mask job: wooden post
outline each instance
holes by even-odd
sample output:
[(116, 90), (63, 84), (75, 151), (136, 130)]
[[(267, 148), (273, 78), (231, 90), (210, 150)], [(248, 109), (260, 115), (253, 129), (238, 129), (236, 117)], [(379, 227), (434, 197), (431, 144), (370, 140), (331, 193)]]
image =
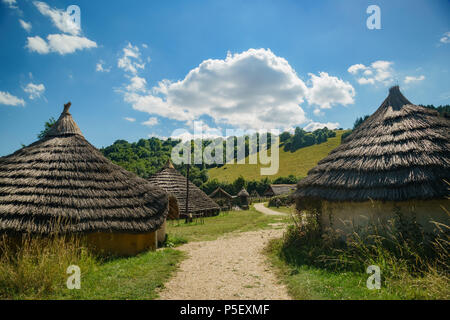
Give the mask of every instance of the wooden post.
[[(187, 178), (186, 187), (186, 197), (185, 208), (185, 212), (186, 216), (185, 223), (188, 223), (190, 219), (189, 214), (188, 206), (189, 198), (189, 174), (190, 164), (191, 163), (187, 163), (186, 180)], [(190, 158), (189, 161), (190, 162)]]

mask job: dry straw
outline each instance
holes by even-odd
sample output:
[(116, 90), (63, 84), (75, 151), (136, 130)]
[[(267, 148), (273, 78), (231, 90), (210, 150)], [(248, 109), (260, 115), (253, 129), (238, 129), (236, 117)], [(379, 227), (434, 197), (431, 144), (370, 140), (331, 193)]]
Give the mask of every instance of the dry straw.
[(7, 156), (0, 158), (0, 233), (26, 233), (37, 234), (107, 232), (141, 233), (154, 231), (164, 222), (168, 211), (168, 197), (166, 192), (109, 161), (94, 147), (86, 140), (69, 112), (70, 103), (65, 106), (64, 110), (56, 123), (44, 138)]
[(331, 201), (349, 201), (386, 200), (397, 201), (413, 199), (443, 199), (449, 193), (445, 181), (450, 181), (450, 120), (441, 116), (434, 110), (414, 105), (404, 97), (397, 86), (390, 88), (389, 95), (375, 113), (356, 129), (340, 146), (335, 149), (315, 167), (308, 172), (308, 176), (298, 183), (296, 195), (298, 199), (323, 199)]

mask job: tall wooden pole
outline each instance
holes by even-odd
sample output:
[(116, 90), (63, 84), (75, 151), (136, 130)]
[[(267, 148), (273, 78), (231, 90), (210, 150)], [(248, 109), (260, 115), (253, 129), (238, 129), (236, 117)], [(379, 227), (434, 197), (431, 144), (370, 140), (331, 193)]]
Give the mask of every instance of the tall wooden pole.
[(185, 210), (186, 218), (185, 223), (188, 223), (189, 219), (190, 220), (188, 207), (189, 195), (189, 175), (190, 163), (187, 163), (186, 180), (186, 195)]

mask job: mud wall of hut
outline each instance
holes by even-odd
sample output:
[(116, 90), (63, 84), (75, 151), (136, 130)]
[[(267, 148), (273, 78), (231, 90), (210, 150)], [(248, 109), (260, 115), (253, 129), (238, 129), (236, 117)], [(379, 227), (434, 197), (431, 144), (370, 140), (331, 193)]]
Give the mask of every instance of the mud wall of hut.
[(443, 208), (450, 209), (450, 200), (444, 199), (440, 200), (433, 200), (421, 201), (417, 200), (411, 201), (394, 202), (390, 201), (342, 202), (336, 202), (322, 201), (321, 219), (322, 225), (324, 228), (330, 227), (335, 230), (340, 230), (346, 233), (351, 232), (352, 226), (362, 226), (366, 225), (370, 222), (375, 223), (386, 223), (395, 216), (395, 211), (397, 207), (405, 217), (410, 217), (414, 216), (417, 222), (421, 224), (426, 232), (433, 232), (436, 228), (432, 221), (443, 223), (450, 225), (450, 218)]

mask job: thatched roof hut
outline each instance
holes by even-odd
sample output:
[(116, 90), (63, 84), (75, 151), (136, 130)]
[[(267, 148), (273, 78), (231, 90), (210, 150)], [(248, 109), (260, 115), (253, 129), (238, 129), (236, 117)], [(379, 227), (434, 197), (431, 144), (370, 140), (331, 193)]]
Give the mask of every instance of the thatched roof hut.
[(449, 201), (444, 198), (450, 194), (446, 181), (450, 181), (450, 120), (440, 116), (437, 111), (414, 105), (401, 94), (398, 85), (390, 89), (388, 96), (375, 113), (353, 131), (340, 146), (336, 148), (315, 167), (308, 172), (308, 176), (299, 182), (296, 194), (297, 206), (301, 208), (313, 205), (317, 208), (321, 207), (322, 213), (337, 218), (356, 216), (364, 212), (376, 212), (368, 207), (376, 206), (379, 213), (391, 211), (394, 205), (413, 209), (415, 214), (424, 216), (422, 220), (433, 218), (438, 219), (443, 211), (440, 205)]
[(245, 210), (248, 209), (249, 209), (249, 194), (245, 188), (243, 188), (238, 192), (237, 197), (239, 200), (239, 204), (241, 208)]
[(231, 210), (232, 206), (232, 202), (234, 197), (220, 187), (218, 187), (208, 196), (212, 199), (220, 206), (222, 210)]
[[(90, 235), (98, 247), (118, 253), (132, 254), (155, 244), (156, 232), (165, 220), (168, 213), (168, 196), (166, 192), (109, 161), (94, 147), (86, 140), (69, 112), (70, 103), (68, 103), (58, 120), (44, 138), (9, 155), (0, 158), (0, 233), (16, 235), (25, 234), (45, 235), (56, 234), (81, 234)], [(130, 235), (140, 235), (141, 245), (126, 249), (127, 240), (134, 241)], [(121, 241), (121, 249), (115, 250), (114, 236), (117, 241)]]
[[(164, 167), (157, 173), (147, 179), (153, 184), (158, 186), (170, 194), (174, 195), (177, 198), (180, 210), (180, 216), (187, 216), (185, 205), (186, 199), (186, 191), (187, 179), (176, 170), (169, 159)], [(220, 208), (215, 201), (210, 198), (201, 190), (191, 182), (189, 180), (189, 190), (188, 213), (196, 216), (203, 215), (205, 216), (215, 214), (219, 212)]]
[(270, 184), (266, 191), (264, 192), (264, 196), (269, 197), (284, 195), (287, 195), (291, 193), (296, 190), (296, 184)]

